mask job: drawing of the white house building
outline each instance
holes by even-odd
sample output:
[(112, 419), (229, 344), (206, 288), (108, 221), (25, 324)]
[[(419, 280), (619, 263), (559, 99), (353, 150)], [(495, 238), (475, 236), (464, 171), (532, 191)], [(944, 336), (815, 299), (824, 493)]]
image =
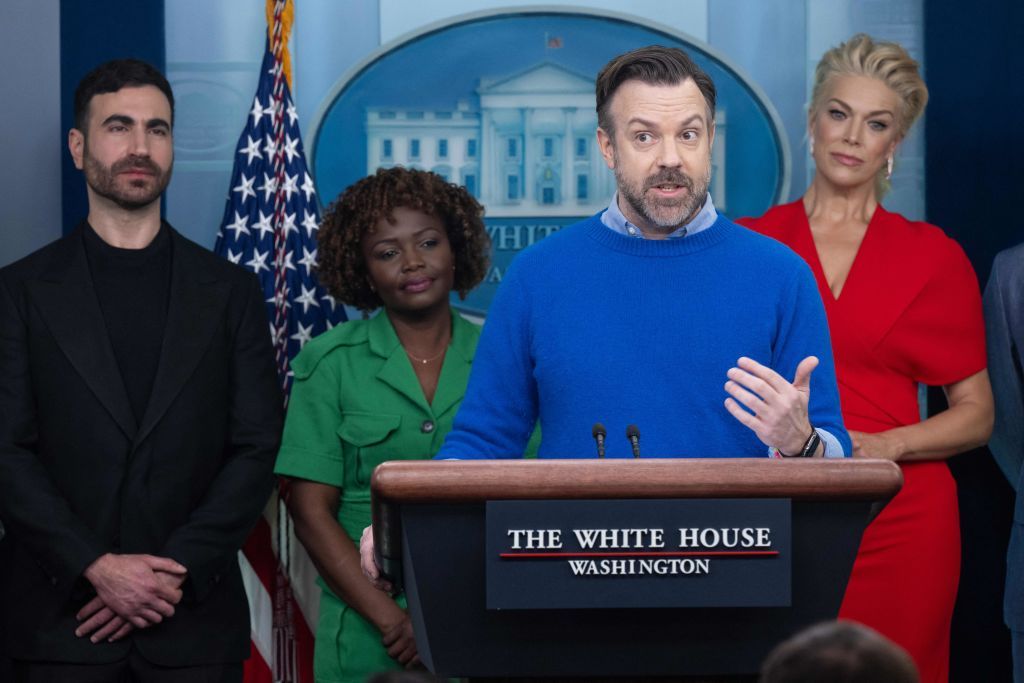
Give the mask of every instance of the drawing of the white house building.
[[(522, 72), (501, 78), (483, 78), (476, 90), (476, 103), (460, 99), (451, 110), (373, 107), (366, 110), (367, 172), (397, 165), (434, 171), (452, 182), (461, 183), (485, 205), (488, 217), (544, 216), (587, 216), (606, 208), (615, 190), (615, 180), (597, 149), (594, 81), (553, 63), (544, 62)], [(725, 212), (725, 115), (717, 111), (711, 191), (718, 209)]]

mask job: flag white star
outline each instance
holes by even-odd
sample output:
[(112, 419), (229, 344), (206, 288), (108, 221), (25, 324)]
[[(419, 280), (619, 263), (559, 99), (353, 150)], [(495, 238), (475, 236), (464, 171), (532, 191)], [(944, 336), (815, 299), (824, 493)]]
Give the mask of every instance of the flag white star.
[(266, 260), (270, 252), (260, 252), (258, 248), (255, 248), (253, 254), (253, 259), (245, 263), (245, 265), (250, 266), (257, 275), (263, 270), (270, 271), (270, 269), (266, 264)]
[(240, 264), (240, 260), (244, 252), (240, 252), (236, 254), (229, 248), (227, 251), (227, 259), (232, 263), (236, 264)]
[(251, 164), (254, 158), (263, 158), (259, 150), (259, 139), (253, 139), (252, 136), (247, 136), (247, 143), (246, 147), (239, 149), (238, 154), (247, 154), (247, 165)]
[(286, 196), (286, 201), (290, 201), (293, 194), (298, 192), (297, 181), (299, 176), (295, 175), (287, 175), (286, 173), (284, 183), (282, 187), (282, 192), (284, 192)]
[(299, 231), (295, 221), (296, 217), (295, 213), (290, 214), (286, 212), (284, 216), (284, 220), (281, 229), (286, 239), (291, 231), (298, 233)]
[(261, 117), (265, 114), (269, 113), (268, 111), (263, 109), (259, 101), (258, 96), (254, 97), (253, 109), (249, 112), (253, 119), (252, 124), (253, 128), (256, 128)]
[(250, 234), (250, 230), (247, 226), (248, 220), (248, 216), (242, 216), (237, 210), (234, 214), (234, 222), (228, 225), (224, 226), (224, 230), (235, 232), (234, 239), (237, 241), (242, 233)]
[(272, 224), (273, 212), (268, 215), (264, 215), (263, 211), (259, 209), (259, 220), (253, 224), (252, 228), (260, 232), (260, 240), (264, 239), (267, 233), (273, 235), (274, 229)]
[(273, 323), (271, 323), (271, 330), (272, 344), (275, 349), (280, 348), (287, 348), (287, 321), (280, 328), (275, 328)]
[(307, 250), (305, 245), (302, 246), (303, 256), (297, 263), (305, 268), (307, 277), (311, 274), (311, 270), (317, 266), (317, 249), (314, 248), (311, 252)]
[(312, 337), (313, 324), (311, 324), (307, 327), (301, 324), (301, 322), (297, 322), (298, 331), (290, 337), (291, 339), (299, 342), (300, 348), (304, 346), (305, 343), (311, 341)]
[(294, 299), (295, 304), (302, 304), (303, 308), (303, 314), (307, 314), (309, 306), (314, 306), (319, 307), (319, 304), (316, 300), (316, 288), (314, 287), (307, 289), (305, 285), (301, 285), (302, 294)]
[(287, 157), (288, 163), (292, 163), (294, 158), (299, 155), (297, 148), (299, 142), (299, 138), (292, 139), (289, 135), (286, 134), (285, 144), (283, 151)]
[(279, 344), (281, 339), (281, 331), (276, 328), (273, 322), (270, 322), (269, 324), (271, 339), (272, 337), (272, 346), (276, 348)]
[(255, 176), (251, 178), (247, 178), (243, 172), (241, 175), (240, 184), (232, 189), (233, 192), (241, 192), (240, 202), (244, 204), (248, 195), (251, 195), (254, 199), (257, 195), (253, 189), (253, 185), (255, 181)]
[(304, 179), (300, 189), (305, 193), (307, 202), (310, 202), (312, 197), (316, 195), (315, 187), (312, 179), (308, 172), (304, 172)]
[(291, 307), (291, 303), (287, 295), (287, 291), (282, 292), (279, 294), (275, 291), (274, 295), (266, 300), (266, 303), (274, 304), (275, 308), (282, 308), (286, 311)]
[(289, 118), (289, 125), (294, 126), (298, 118), (296, 109), (292, 101), (289, 98), (286, 110), (287, 115)]
[(277, 143), (269, 134), (265, 136), (264, 152), (266, 153), (269, 160), (272, 160), (276, 152), (277, 148)]
[(264, 201), (268, 203), (270, 199), (276, 191), (277, 187), (277, 181), (276, 177), (272, 177), (268, 174), (264, 173), (264, 184), (258, 188), (256, 188), (265, 193)]
[(307, 234), (311, 237), (319, 228), (315, 213), (303, 209), (304, 217), (301, 224), (307, 230)]
[(278, 264), (278, 260), (279, 259), (275, 258), (275, 265), (286, 270), (297, 270), (293, 262), (293, 252), (289, 250), (286, 250), (283, 255), (283, 263)]

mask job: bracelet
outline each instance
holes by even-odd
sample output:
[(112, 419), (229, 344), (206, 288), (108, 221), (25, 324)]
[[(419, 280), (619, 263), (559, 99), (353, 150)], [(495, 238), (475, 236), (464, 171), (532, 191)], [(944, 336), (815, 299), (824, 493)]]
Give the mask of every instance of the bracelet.
[(788, 458), (794, 458), (801, 457), (803, 458), (812, 457), (821, 442), (821, 438), (816, 429), (812, 425), (811, 433), (799, 453), (789, 455), (784, 453), (780, 450), (777, 451), (781, 457)]

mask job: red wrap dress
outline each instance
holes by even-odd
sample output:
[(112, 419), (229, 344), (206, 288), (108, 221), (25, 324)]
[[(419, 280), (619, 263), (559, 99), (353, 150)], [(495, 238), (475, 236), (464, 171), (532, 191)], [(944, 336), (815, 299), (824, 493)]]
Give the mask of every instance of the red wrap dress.
[[(976, 274), (960, 246), (934, 225), (911, 221), (877, 206), (839, 297), (834, 297), (824, 276), (802, 201), (772, 208), (762, 217), (738, 222), (786, 244), (809, 262), (826, 308), (831, 334), (844, 421), (848, 430), (873, 433), (919, 422), (918, 383), (942, 387), (966, 378), (986, 368), (982, 306)], [(906, 481), (902, 490), (870, 525), (863, 536), (839, 616), (873, 627), (906, 649), (919, 667), (922, 682), (948, 681), (950, 624), (959, 580), (960, 542), (956, 487), (945, 460), (900, 463)]]

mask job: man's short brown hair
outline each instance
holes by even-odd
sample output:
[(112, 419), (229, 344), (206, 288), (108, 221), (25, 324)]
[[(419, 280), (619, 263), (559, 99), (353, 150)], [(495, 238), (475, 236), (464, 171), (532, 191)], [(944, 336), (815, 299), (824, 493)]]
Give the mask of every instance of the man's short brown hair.
[(716, 102), (716, 88), (710, 77), (681, 49), (652, 45), (634, 50), (616, 57), (603, 67), (596, 80), (596, 107), (599, 127), (614, 139), (614, 128), (608, 111), (612, 97), (617, 89), (626, 81), (635, 80), (654, 85), (675, 85), (692, 78), (706, 101), (709, 129), (713, 124)]

